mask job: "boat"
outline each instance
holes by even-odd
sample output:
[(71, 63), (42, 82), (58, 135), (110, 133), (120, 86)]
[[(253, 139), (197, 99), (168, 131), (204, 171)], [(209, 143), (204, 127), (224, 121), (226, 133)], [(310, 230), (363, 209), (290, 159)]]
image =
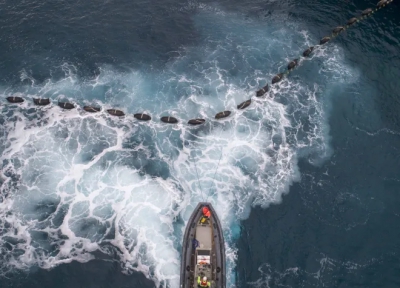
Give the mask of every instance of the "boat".
[[(215, 211), (211, 204), (207, 202), (200, 202), (195, 209), (190, 218), (187, 224), (183, 240), (180, 276), (180, 288), (196, 288), (201, 287), (222, 288), (226, 288), (226, 275), (225, 244), (221, 224)], [(198, 280), (202, 281), (204, 277), (207, 277), (206, 283), (210, 286), (199, 286)]]

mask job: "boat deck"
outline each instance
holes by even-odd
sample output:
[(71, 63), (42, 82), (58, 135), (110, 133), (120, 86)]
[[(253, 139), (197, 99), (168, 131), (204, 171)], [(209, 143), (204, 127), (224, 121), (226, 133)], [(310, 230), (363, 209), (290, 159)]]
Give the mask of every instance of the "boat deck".
[(211, 242), (212, 236), (212, 231), (211, 226), (210, 224), (206, 225), (198, 224), (196, 228), (196, 233), (195, 231), (196, 239), (198, 242), (199, 240), (199, 245), (198, 249), (212, 249), (212, 240)]
[[(210, 203), (202, 203), (198, 204), (187, 225), (182, 250), (181, 281), (180, 288), (195, 288), (199, 287), (197, 281), (199, 276), (201, 280), (205, 276), (206, 276), (211, 288), (225, 288), (226, 283), (225, 272), (225, 260), (224, 241), (221, 226), (218, 218)], [(202, 222), (202, 209), (203, 205), (209, 207), (211, 211), (211, 217)]]
[[(214, 283), (213, 278), (212, 267), (211, 263), (212, 259), (211, 259), (213, 252), (212, 234), (211, 219), (210, 219), (204, 224), (198, 223), (196, 227), (195, 238), (199, 243), (199, 247), (196, 248), (195, 253), (196, 257), (194, 258), (197, 259), (195, 267), (195, 276), (196, 274), (195, 280), (194, 287), (197, 287), (197, 277), (200, 276), (201, 280), (205, 275), (210, 283)], [(215, 285), (211, 285), (212, 288)]]

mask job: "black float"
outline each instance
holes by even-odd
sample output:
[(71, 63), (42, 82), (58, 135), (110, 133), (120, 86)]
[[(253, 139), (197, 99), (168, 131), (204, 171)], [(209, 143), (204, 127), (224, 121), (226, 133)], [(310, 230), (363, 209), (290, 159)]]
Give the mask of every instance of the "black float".
[(263, 96), (265, 93), (269, 91), (269, 86), (268, 84), (266, 85), (262, 88), (256, 92), (256, 96), (259, 97)]
[(206, 120), (204, 119), (198, 118), (196, 119), (192, 119), (188, 121), (188, 124), (193, 125), (199, 125), (205, 123)]
[(295, 68), (298, 64), (298, 59), (295, 59), (289, 63), (287, 67), (289, 69), (287, 70), (291, 70)]
[(177, 118), (170, 116), (164, 116), (163, 118), (162, 116), (160, 120), (165, 123), (173, 124), (178, 123), (178, 122)]
[(138, 114), (134, 114), (134, 117), (139, 120), (143, 121), (147, 121), (151, 120), (151, 116), (143, 113), (136, 113)]
[(366, 9), (363, 11), (361, 13), (362, 16), (367, 16), (371, 14), (372, 12), (373, 14), (373, 9), (369, 8), (367, 9)]
[(11, 103), (20, 103), (24, 102), (24, 99), (20, 97), (14, 96), (16, 97), (7, 97), (6, 100)]
[(231, 113), (231, 111), (222, 111), (224, 112), (220, 112), (215, 115), (215, 119), (220, 119), (228, 117)]
[(280, 82), (283, 78), (283, 73), (278, 73), (280, 74), (275, 75), (272, 80), (272, 84), (274, 84)]
[(83, 109), (88, 112), (93, 113), (100, 112), (101, 110), (101, 108), (99, 107), (88, 106), (84, 106)]
[(314, 49), (314, 47), (312, 46), (308, 48), (303, 52), (302, 56), (303, 54), (303, 57), (307, 57), (311, 54)]
[(58, 106), (64, 109), (70, 110), (75, 108), (75, 105), (71, 103), (67, 102), (58, 102)]
[(250, 99), (246, 101), (245, 101), (238, 105), (237, 104), (237, 109), (244, 109), (248, 107), (251, 103), (251, 99)]
[(355, 17), (351, 18), (349, 21), (348, 19), (347, 25), (350, 26), (357, 22), (358, 20), (358, 18)]
[(115, 116), (120, 116), (118, 117), (125, 116), (125, 113), (123, 111), (115, 109), (107, 109), (107, 111), (110, 115)]
[(379, 1), (377, 4), (377, 7), (380, 8), (384, 7), (387, 3), (389, 1), (385, 0), (381, 0), (383, 1)]
[(325, 37), (320, 40), (320, 45), (322, 45), (330, 41), (332, 39), (329, 37)]
[(33, 98), (33, 101), (35, 105), (41, 106), (45, 106), (50, 104), (50, 99), (48, 98)]
[(343, 26), (339, 26), (335, 28), (332, 30), (333, 35), (334, 34), (338, 34), (344, 30), (344, 27)]

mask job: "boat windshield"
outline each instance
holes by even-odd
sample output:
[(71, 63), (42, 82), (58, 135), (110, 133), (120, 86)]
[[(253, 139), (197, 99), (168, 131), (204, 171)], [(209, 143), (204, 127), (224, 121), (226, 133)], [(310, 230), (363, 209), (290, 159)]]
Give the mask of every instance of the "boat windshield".
[(198, 248), (197, 253), (197, 265), (211, 264), (210, 250), (199, 250)]

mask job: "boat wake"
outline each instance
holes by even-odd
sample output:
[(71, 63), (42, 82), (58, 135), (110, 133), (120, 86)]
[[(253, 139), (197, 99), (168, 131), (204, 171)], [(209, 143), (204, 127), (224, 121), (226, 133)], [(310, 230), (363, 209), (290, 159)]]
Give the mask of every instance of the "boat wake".
[[(76, 260), (83, 262), (93, 259), (93, 252), (99, 251), (117, 258), (126, 272), (137, 270), (154, 280), (157, 287), (177, 287), (179, 282), (180, 246), (186, 222), (199, 201), (210, 201), (215, 208), (223, 226), (226, 243), (228, 287), (235, 286), (234, 272), (236, 255), (235, 241), (239, 235), (239, 221), (247, 217), (253, 205), (266, 207), (272, 203), (278, 203), (293, 181), (300, 180), (297, 163), (301, 157), (317, 165), (330, 156), (328, 118), (330, 101), (347, 84), (356, 81), (358, 73), (347, 66), (338, 46), (330, 45), (320, 50), (300, 69), (274, 87), (269, 96), (255, 100), (247, 110), (237, 112), (222, 122), (209, 122), (193, 129), (181, 122), (172, 126), (155, 121), (140, 123), (130, 116), (118, 120), (103, 113), (92, 115), (79, 110), (63, 111), (58, 107), (33, 108), (27, 101), (18, 106), (5, 104), (1, 106), (0, 123), (1, 182), (0, 195), (0, 248), (3, 260), (0, 266), (3, 275), (16, 268), (25, 270), (35, 265), (46, 269)], [(8, 86), (3, 82), (0, 91), (4, 97), (20, 93), (26, 97), (48, 97), (54, 100), (70, 99), (79, 104), (96, 103), (102, 106), (124, 109), (126, 113), (148, 112), (155, 119), (167, 113), (181, 119), (215, 115), (218, 111), (233, 110), (237, 104), (253, 96), (256, 89), (265, 85), (279, 67), (284, 67), (292, 55), (296, 55), (317, 38), (307, 34), (301, 24), (290, 22), (249, 20), (239, 15), (201, 6), (194, 20), (202, 40), (198, 47), (184, 47), (172, 56), (164, 69), (118, 72), (113, 67), (102, 66), (96, 79), (78, 78), (77, 67), (69, 62), (53, 69), (53, 75), (64, 74), (40, 83), (27, 71), (21, 71), (21, 85)], [(198, 185), (194, 160), (197, 167), (200, 185)]]

